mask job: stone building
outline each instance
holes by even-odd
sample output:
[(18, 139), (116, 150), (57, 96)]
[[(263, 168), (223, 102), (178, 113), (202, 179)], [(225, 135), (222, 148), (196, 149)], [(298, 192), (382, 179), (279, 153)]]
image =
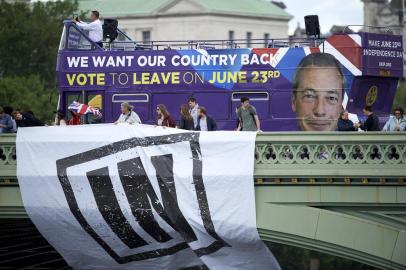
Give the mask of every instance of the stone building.
[(394, 0), (390, 1), (386, 0), (361, 0), (364, 4), (364, 26), (377, 26), (394, 27), (398, 27), (402, 25), (402, 0)]
[(224, 40), (245, 39), (250, 46), (252, 39), (288, 38), (288, 23), (292, 16), (285, 11), (283, 3), (263, 0), (146, 0), (79, 0), (80, 10), (98, 10), (104, 18), (117, 18), (119, 22), (119, 28), (123, 30), (132, 38), (137, 41), (162, 40), (208, 40), (220, 39)]
[[(383, 31), (390, 30), (393, 34), (403, 35), (403, 41), (404, 55), (406, 54), (406, 24), (404, 18), (404, 2), (402, 6), (402, 1), (406, 0), (362, 0), (364, 4), (364, 25), (366, 25), (365, 30), (368, 31), (368, 30), (372, 31), (374, 29), (366, 26), (379, 26), (388, 27)], [(404, 56), (404, 78), (406, 76), (406, 60)]]

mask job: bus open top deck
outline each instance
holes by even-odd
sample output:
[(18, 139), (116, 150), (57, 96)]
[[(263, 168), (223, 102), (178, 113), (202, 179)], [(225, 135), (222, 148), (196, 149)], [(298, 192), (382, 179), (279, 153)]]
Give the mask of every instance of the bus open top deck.
[[(67, 107), (73, 101), (91, 104), (101, 109), (104, 122), (114, 122), (120, 114), (120, 103), (125, 102), (132, 104), (144, 123), (153, 124), (156, 120), (155, 109), (158, 104), (165, 104), (174, 119), (179, 119), (181, 104), (187, 103), (189, 97), (195, 97), (199, 105), (206, 107), (209, 115), (216, 119), (219, 130), (233, 130), (236, 126), (236, 109), (240, 104), (240, 97), (248, 97), (256, 108), (261, 124), (261, 129), (265, 131), (286, 131), (303, 129), (298, 122), (306, 116), (299, 114), (294, 94), (292, 81), (302, 60), (309, 55), (319, 53), (332, 55), (339, 63), (342, 89), (322, 89), (342, 91), (342, 98), (338, 92), (339, 112), (343, 109), (361, 117), (363, 108), (367, 105), (372, 106), (373, 110), (383, 121), (389, 115), (397, 87), (399, 78), (403, 77), (403, 51), (402, 36), (361, 32), (337, 34), (325, 39), (306, 38), (297, 40), (289, 39), (252, 40), (247, 48), (247, 40), (164, 41), (142, 43), (133, 41), (118, 29), (119, 37), (114, 42), (105, 42), (103, 48), (89, 39), (86, 33), (71, 21), (65, 21), (59, 49), (56, 69), (60, 99), (59, 108), (67, 113)], [(315, 116), (330, 122), (338, 114), (328, 112), (314, 112)], [(328, 96), (323, 99), (312, 97), (312, 102), (318, 102), (317, 107), (335, 97)], [(327, 77), (321, 79), (326, 82), (334, 81), (334, 77)], [(323, 118), (322, 113), (328, 114)]]

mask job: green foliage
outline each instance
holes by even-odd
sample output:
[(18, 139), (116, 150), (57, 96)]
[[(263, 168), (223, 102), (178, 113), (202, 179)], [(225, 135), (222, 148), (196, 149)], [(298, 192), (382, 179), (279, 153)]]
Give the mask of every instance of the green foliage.
[(394, 99), (393, 105), (393, 109), (397, 107), (402, 107), (405, 111), (406, 109), (406, 81), (400, 82)]
[(3, 27), (0, 28), (0, 40), (5, 41), (0, 43), (0, 76), (39, 74), (41, 78), (50, 85), (55, 85), (55, 75), (56, 57), (64, 18), (72, 18), (72, 14), (79, 8), (77, 2), (69, 1), (48, 1), (46, 2), (36, 2), (31, 5), (17, 2), (12, 4), (4, 2), (0, 2), (0, 23)]
[(0, 106), (11, 105), (15, 108), (30, 109), (38, 116), (44, 120), (51, 120), (56, 106), (57, 98), (55, 69), (58, 49), (64, 19), (72, 18), (73, 14), (78, 10), (78, 2), (72, 0), (58, 1), (36, 2), (29, 4), (20, 2), (10, 3), (0, 0), (0, 49)]
[(56, 91), (45, 88), (38, 75), (31, 75), (27, 76), (3, 77), (0, 81), (0, 98), (2, 105), (6, 105), (11, 106), (15, 109), (19, 108), (25, 111), (32, 110), (38, 118), (43, 119), (48, 121), (52, 119), (54, 115), (53, 112), (56, 107), (57, 95)]

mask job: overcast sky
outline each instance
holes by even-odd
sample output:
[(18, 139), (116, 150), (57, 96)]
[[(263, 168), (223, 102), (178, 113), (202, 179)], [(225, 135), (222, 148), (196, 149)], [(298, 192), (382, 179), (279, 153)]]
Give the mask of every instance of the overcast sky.
[[(289, 34), (292, 34), (297, 25), (298, 21), (303, 29), (304, 27), (304, 21), (303, 17), (306, 15), (319, 15), (319, 21), (322, 33), (325, 33), (329, 31), (332, 25), (348, 25), (363, 24), (363, 3), (359, 0), (275, 0), (278, 1), (283, 1), (287, 7), (287, 11), (295, 17), (289, 22)], [(34, 1), (49, 1), (47, 0), (31, 0)]]
[(283, 0), (283, 1), (287, 7), (287, 11), (295, 17), (289, 22), (289, 33), (292, 34), (297, 25), (298, 21), (303, 29), (304, 27), (304, 21), (303, 17), (306, 15), (318, 15), (322, 33), (328, 32), (333, 24), (338, 25), (346, 25), (363, 24), (363, 3), (359, 0)]

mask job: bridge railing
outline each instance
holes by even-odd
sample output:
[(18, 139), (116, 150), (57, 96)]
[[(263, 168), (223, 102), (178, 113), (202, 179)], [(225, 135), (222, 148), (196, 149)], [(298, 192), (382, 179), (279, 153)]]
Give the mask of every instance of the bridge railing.
[(330, 132), (326, 133), (294, 132), (287, 133), (265, 133), (257, 135), (256, 144), (255, 175), (257, 183), (288, 184), (388, 184), (403, 184), (406, 176), (406, 133), (386, 133), (380, 132), (372, 133), (364, 133), (354, 132), (344, 133)]
[[(303, 132), (276, 132), (272, 133), (258, 133), (256, 140), (256, 146), (254, 175), (257, 184), (358, 184), (362, 185), (369, 184), (403, 184), (406, 176), (406, 133), (353, 133), (321, 132), (317, 133)], [(15, 144), (16, 136), (12, 134), (2, 134), (0, 138), (0, 184), (16, 184), (16, 148)]]
[(13, 184), (17, 183), (16, 174), (16, 167), (17, 163), (16, 152), (16, 134), (1, 134), (0, 137), (0, 184)]

